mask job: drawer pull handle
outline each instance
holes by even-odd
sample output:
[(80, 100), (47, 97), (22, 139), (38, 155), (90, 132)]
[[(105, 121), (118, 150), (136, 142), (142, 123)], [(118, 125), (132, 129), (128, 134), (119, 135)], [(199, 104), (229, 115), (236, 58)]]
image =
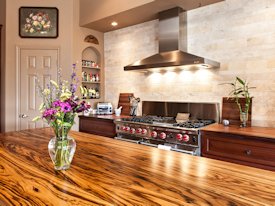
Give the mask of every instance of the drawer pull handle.
[(252, 151), (250, 150), (246, 150), (245, 152), (247, 155), (251, 155)]

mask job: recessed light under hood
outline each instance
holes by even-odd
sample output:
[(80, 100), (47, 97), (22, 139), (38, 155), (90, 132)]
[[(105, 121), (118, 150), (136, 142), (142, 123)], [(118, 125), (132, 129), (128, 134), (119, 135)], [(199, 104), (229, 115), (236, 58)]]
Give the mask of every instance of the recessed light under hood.
[[(159, 53), (141, 60), (134, 62), (134, 63), (124, 67), (124, 71), (150, 71), (156, 68), (163, 68), (170, 67), (175, 68), (179, 67), (188, 68), (219, 68), (221, 64), (215, 61), (211, 60), (188, 53), (179, 49), (180, 27), (180, 21), (179, 14), (183, 11), (180, 7), (176, 7), (159, 13)], [(182, 32), (184, 32), (185, 36), (185, 40), (183, 37), (182, 41), (184, 49), (187, 50), (187, 27), (186, 22), (187, 17), (186, 12), (182, 14), (184, 19), (183, 18), (184, 23)]]

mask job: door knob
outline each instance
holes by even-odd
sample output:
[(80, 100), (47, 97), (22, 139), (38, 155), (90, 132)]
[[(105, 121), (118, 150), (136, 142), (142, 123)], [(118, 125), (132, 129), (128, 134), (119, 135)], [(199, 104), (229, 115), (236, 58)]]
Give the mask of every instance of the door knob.
[(19, 118), (27, 118), (29, 116), (25, 114), (21, 114), (20, 113)]
[(247, 150), (245, 151), (246, 155), (251, 155), (252, 151), (251, 150)]

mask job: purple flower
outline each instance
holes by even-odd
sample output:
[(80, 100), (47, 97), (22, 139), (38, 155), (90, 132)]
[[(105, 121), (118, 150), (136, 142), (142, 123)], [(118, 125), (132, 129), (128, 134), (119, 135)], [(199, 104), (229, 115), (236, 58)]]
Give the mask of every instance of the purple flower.
[(73, 111), (72, 110), (72, 109), (71, 105), (67, 102), (62, 102), (60, 103), (61, 111), (65, 113)]
[(77, 102), (72, 99), (74, 98), (71, 98), (67, 100), (67, 103), (69, 103), (73, 111), (78, 105)]
[(59, 107), (61, 103), (61, 101), (59, 100), (57, 100), (52, 103), (52, 107)]
[(85, 103), (87, 102), (83, 101), (79, 104), (79, 106), (76, 110), (77, 113), (82, 112), (90, 108), (91, 106)]
[(56, 114), (57, 111), (55, 109), (49, 108), (50, 109), (46, 109), (43, 113), (43, 118), (48, 118), (52, 119), (54, 114)]
[(70, 85), (70, 90), (72, 94), (73, 92), (73, 95), (76, 91), (77, 87), (77, 85), (72, 83)]

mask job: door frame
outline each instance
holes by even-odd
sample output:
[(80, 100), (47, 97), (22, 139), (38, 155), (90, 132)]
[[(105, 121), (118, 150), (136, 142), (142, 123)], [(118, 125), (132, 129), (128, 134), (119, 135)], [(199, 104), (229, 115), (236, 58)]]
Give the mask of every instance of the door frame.
[(20, 92), (21, 78), (20, 80), (21, 74), (21, 63), (20, 65), (21, 60), (21, 56), (22, 50), (57, 50), (57, 68), (60, 68), (60, 47), (52, 46), (21, 46), (17, 45), (16, 48), (16, 86), (15, 84), (16, 92), (16, 110), (15, 115), (16, 127), (16, 131), (19, 131), (20, 129), (20, 120), (19, 118), (21, 101), (20, 100)]

